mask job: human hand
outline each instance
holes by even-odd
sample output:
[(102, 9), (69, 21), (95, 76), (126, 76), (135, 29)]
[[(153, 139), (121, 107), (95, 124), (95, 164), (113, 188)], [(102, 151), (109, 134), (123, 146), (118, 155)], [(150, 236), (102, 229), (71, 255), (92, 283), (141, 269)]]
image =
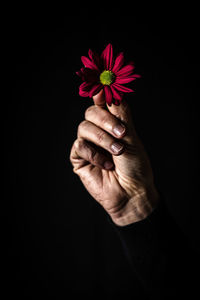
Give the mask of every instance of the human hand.
[(78, 126), (77, 138), (73, 144), (70, 155), (70, 160), (73, 166), (73, 170), (80, 178), (85, 187), (95, 200), (99, 202), (117, 225), (124, 226), (141, 220), (145, 218), (151, 213), (158, 203), (159, 196), (154, 184), (151, 166), (148, 157), (140, 140), (136, 133), (133, 123), (131, 113), (127, 103), (124, 99), (119, 106), (114, 105), (108, 106), (105, 101), (102, 89), (98, 94), (93, 97), (95, 105), (89, 107), (85, 113), (85, 120)]

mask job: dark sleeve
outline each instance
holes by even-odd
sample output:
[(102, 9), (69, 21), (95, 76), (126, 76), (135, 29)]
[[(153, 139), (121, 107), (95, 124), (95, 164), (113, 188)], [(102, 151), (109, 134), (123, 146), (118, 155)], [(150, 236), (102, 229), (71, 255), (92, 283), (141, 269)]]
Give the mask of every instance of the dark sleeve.
[(141, 221), (122, 227), (115, 225), (110, 218), (111, 223), (121, 240), (125, 255), (129, 262), (132, 271), (135, 272), (137, 277), (147, 294), (159, 299), (169, 299), (174, 296), (180, 297), (182, 295), (186, 295), (190, 296), (196, 293), (199, 275), (198, 274), (199, 270), (197, 267), (198, 263), (196, 251), (190, 247), (189, 242), (170, 215), (162, 200), (149, 217)]

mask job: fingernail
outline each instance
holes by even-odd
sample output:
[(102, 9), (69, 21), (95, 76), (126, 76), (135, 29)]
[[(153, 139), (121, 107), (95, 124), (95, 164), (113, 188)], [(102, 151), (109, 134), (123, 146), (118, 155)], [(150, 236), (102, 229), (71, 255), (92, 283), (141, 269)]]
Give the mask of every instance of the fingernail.
[(123, 149), (124, 145), (120, 143), (113, 143), (111, 146), (111, 148), (114, 153), (118, 153)]
[(110, 161), (106, 161), (104, 164), (104, 168), (107, 169), (107, 170), (112, 168), (113, 167), (113, 163)]
[(123, 125), (118, 125), (114, 127), (113, 131), (117, 136), (121, 136), (125, 131), (125, 126)]

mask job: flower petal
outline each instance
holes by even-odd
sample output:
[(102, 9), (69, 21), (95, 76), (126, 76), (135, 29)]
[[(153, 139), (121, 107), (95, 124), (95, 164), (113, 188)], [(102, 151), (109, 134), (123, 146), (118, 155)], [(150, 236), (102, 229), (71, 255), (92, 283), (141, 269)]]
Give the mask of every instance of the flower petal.
[(80, 86), (79, 88), (83, 89), (81, 90), (89, 91), (91, 86), (93, 85), (89, 82), (83, 82)]
[(86, 68), (89, 68), (94, 70), (98, 70), (98, 68), (95, 64), (95, 63), (90, 60), (90, 59), (85, 56), (81, 56), (82, 63), (83, 63)]
[(122, 68), (117, 72), (116, 71), (116, 76), (123, 76), (123, 77), (127, 76), (132, 75), (134, 68), (135, 70), (135, 65), (134, 67), (133, 63), (131, 63), (127, 65)]
[(94, 64), (98, 67), (98, 70), (100, 70), (101, 66), (99, 55), (90, 49), (89, 49), (88, 53), (89, 57)]
[(113, 98), (116, 100), (121, 101), (123, 97), (123, 92), (120, 91), (116, 89), (113, 85), (113, 83), (110, 87), (113, 94)]
[(118, 54), (115, 60), (114, 67), (113, 65), (112, 72), (114, 72), (114, 73), (120, 70), (124, 63), (124, 56), (123, 52), (122, 52)]
[(121, 102), (121, 101), (115, 99), (114, 104), (117, 106), (119, 106)]
[(76, 71), (76, 74), (80, 77), (82, 78), (84, 69), (84, 67), (82, 68), (78, 71)]
[(79, 95), (82, 97), (89, 97), (89, 93), (86, 91), (81, 90), (79, 86)]
[(127, 93), (133, 92), (135, 91), (122, 85), (117, 83), (114, 83), (113, 86), (115, 88), (119, 91)]
[(141, 78), (142, 76), (138, 74), (133, 74), (132, 76), (136, 78)]
[(83, 81), (91, 82), (95, 82), (98, 81), (99, 77), (99, 72), (96, 71), (98, 70), (95, 70), (87, 68), (81, 68), (81, 70), (75, 73), (80, 76)]
[(109, 43), (103, 51), (101, 55), (101, 57), (104, 63), (104, 68), (107, 70), (112, 70), (113, 62), (113, 48), (111, 44)]
[(105, 96), (106, 103), (110, 106), (111, 106), (113, 98), (110, 86), (106, 86), (105, 84), (104, 88)]
[(120, 76), (116, 78), (115, 83), (121, 84), (125, 84), (130, 82), (137, 79), (135, 78), (137, 77), (132, 76), (124, 77), (120, 77)]
[(95, 95), (102, 89), (102, 85), (101, 84), (98, 84), (94, 85), (91, 89), (89, 93), (89, 97), (91, 98)]
[(89, 92), (91, 89), (93, 85), (93, 84), (87, 82), (83, 82), (79, 87), (79, 95), (83, 97), (87, 97), (89, 96)]

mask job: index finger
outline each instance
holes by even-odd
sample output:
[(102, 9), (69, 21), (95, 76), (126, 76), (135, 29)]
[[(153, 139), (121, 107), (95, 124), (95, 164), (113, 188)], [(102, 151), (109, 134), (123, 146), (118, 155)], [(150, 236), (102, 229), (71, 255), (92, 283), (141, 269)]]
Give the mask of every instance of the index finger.
[(94, 96), (93, 95), (94, 104), (105, 109), (106, 109), (113, 115), (124, 123), (129, 130), (129, 135), (127, 132), (127, 136), (131, 136), (134, 134), (136, 134), (132, 118), (132, 116), (130, 108), (126, 100), (124, 99), (123, 99), (119, 106), (117, 106), (113, 104), (110, 106), (106, 104), (104, 90), (102, 89), (99, 93)]
[(95, 105), (105, 109), (107, 108), (109, 112), (115, 116), (119, 119), (127, 124), (130, 124), (132, 118), (130, 109), (128, 103), (123, 99), (119, 106), (117, 106), (113, 104), (111, 106), (107, 105), (105, 98), (104, 90), (102, 89), (99, 93), (93, 96), (94, 103)]

